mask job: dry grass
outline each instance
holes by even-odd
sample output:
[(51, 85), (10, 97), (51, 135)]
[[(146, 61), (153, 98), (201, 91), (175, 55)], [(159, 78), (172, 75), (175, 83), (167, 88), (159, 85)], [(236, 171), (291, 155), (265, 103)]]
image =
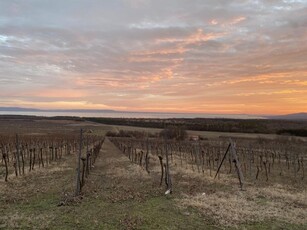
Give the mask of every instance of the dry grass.
[[(283, 223), (306, 226), (307, 222), (307, 193), (303, 186), (298, 189), (291, 188), (286, 185), (276, 184), (265, 184), (258, 187), (258, 185), (250, 182), (246, 183), (246, 191), (240, 191), (238, 180), (234, 174), (222, 174), (219, 179), (214, 179), (215, 170), (212, 170), (212, 177), (207, 168), (204, 173), (198, 173), (196, 165), (192, 171), (192, 165), (185, 163), (181, 166), (179, 157), (175, 156), (171, 165), (171, 172), (173, 179), (174, 192), (177, 194), (175, 201), (178, 206), (183, 212), (192, 207), (200, 211), (206, 220), (213, 220), (216, 225), (225, 228), (231, 227), (240, 228), (245, 224), (267, 222), (269, 223), (274, 221)], [(120, 176), (127, 179), (132, 183), (139, 183), (131, 178), (145, 178), (143, 173), (141, 167), (132, 164), (129, 168), (129, 175), (126, 175), (128, 169), (116, 169), (116, 176)], [(160, 171), (160, 166), (157, 157), (150, 154), (151, 159), (150, 168), (152, 179), (159, 181)], [(114, 159), (114, 161), (126, 161), (127, 157), (119, 157), (118, 159)]]
[(196, 165), (193, 172), (191, 165), (184, 162), (182, 167), (179, 158), (175, 157), (171, 167), (171, 174), (173, 175), (174, 191), (178, 192), (182, 195), (176, 198), (177, 205), (184, 210), (190, 207), (200, 210), (205, 217), (214, 221), (218, 226), (225, 227), (239, 227), (245, 224), (275, 221), (298, 225), (307, 226), (307, 194), (306, 185), (291, 187), (285, 183), (283, 184), (263, 184), (260, 186), (255, 183), (245, 182), (246, 191), (240, 191), (238, 180), (234, 174), (222, 174), (219, 179), (214, 179), (215, 172), (213, 169), (211, 177), (208, 169), (203, 173), (198, 173)]
[(194, 207), (200, 209), (204, 215), (208, 215), (215, 220), (216, 223), (222, 226), (237, 226), (244, 223), (270, 221), (274, 220), (284, 222), (296, 224), (307, 224), (307, 194), (306, 190), (300, 191), (290, 191), (279, 185), (275, 185), (264, 188), (259, 188), (251, 187), (244, 191), (232, 190), (234, 191), (217, 191), (213, 193), (201, 193), (194, 195), (184, 195), (183, 199), (177, 199), (178, 204), (182, 207)]
[[(127, 180), (135, 179), (140, 180), (145, 179), (149, 179), (150, 177), (148, 174), (144, 173), (144, 169), (138, 165), (136, 164), (130, 163), (129, 160), (124, 154), (120, 153), (116, 157), (112, 158), (106, 158), (105, 161), (106, 164), (113, 165), (114, 169), (115, 170), (109, 171), (107, 175), (111, 177), (120, 177)], [(129, 162), (128, 166), (127, 162)]]
[[(48, 215), (42, 214), (38, 214), (34, 216), (28, 217), (30, 216), (25, 216), (22, 212), (18, 212), (11, 215), (5, 216), (2, 219), (6, 224), (2, 226), (5, 226), (5, 228), (16, 229), (20, 229), (20, 226), (23, 229), (32, 229), (33, 227), (32, 223), (39, 222), (41, 223), (40, 228), (41, 229), (48, 229), (48, 227), (55, 217), (52, 213), (48, 213)], [(21, 222), (27, 224), (23, 224), (22, 227), (20, 225)], [(2, 229), (1, 226), (0, 224), (0, 229)]]

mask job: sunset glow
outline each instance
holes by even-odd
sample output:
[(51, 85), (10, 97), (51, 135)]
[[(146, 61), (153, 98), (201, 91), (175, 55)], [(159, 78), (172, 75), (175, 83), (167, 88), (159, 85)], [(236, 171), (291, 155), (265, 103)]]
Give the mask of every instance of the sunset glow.
[(244, 114), (283, 114), (307, 111), (307, 1), (297, 0), (236, 1), (222, 0), (213, 1), (201, 0), (132, 0), (92, 1), (70, 0), (61, 1), (41, 0), (15, 1), (0, 1), (0, 106), (13, 106), (46, 109), (111, 109), (127, 111), (180, 112), (193, 113)]

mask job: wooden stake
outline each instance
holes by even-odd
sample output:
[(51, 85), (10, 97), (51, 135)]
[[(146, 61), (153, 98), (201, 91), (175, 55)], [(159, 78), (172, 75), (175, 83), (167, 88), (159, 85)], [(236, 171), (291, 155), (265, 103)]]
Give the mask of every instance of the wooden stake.
[(80, 129), (80, 143), (79, 147), (78, 160), (77, 171), (76, 186), (75, 196), (78, 196), (80, 193), (80, 173), (81, 161), (82, 145), (82, 137), (83, 139), (82, 135), (83, 131), (84, 130)]
[(235, 165), (238, 177), (240, 184), (241, 190), (243, 190), (243, 186), (244, 180), (243, 174), (241, 168), (240, 162), (239, 162), (235, 148), (232, 139), (230, 139), (231, 146), (231, 150), (233, 161)]

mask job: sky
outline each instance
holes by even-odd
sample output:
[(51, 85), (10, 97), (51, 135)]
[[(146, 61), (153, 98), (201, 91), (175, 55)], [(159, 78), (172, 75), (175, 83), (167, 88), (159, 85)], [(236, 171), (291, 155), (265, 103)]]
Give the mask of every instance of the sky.
[(307, 112), (307, 0), (122, 0), (0, 0), (0, 106), (14, 106), (47, 109), (110, 109), (128, 111), (143, 111), (230, 114), (283, 114), (301, 112)]

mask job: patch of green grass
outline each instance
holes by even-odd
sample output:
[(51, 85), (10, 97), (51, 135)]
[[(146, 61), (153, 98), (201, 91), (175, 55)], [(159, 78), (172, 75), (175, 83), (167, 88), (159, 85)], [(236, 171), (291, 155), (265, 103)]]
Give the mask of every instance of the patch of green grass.
[(9, 216), (16, 216), (14, 225), (6, 226), (5, 229), (26, 228), (35, 228), (42, 229), (42, 228), (55, 229), (145, 229), (216, 229), (212, 226), (208, 225), (203, 217), (194, 209), (181, 210), (174, 205), (174, 201), (172, 197), (159, 196), (150, 198), (143, 201), (129, 200), (118, 202), (113, 202), (101, 198), (95, 199), (92, 197), (85, 198), (81, 203), (69, 206), (57, 207), (58, 197), (49, 194), (46, 194), (36, 197), (26, 202), (19, 204), (10, 205)]
[(192, 209), (186, 210), (181, 210), (174, 205), (174, 199), (163, 196), (158, 197), (154, 197), (147, 200), (143, 203), (136, 204), (131, 207), (130, 215), (135, 216), (141, 217), (142, 221), (141, 229), (185, 229), (189, 226), (189, 229), (213, 229), (213, 227), (206, 224), (205, 221), (197, 211)]
[(57, 215), (57, 223), (53, 223), (50, 227), (52, 229), (61, 229), (63, 225), (66, 227), (62, 229), (78, 228), (83, 229), (188, 229), (217, 229), (212, 226), (207, 225), (205, 221), (196, 210), (191, 209), (184, 211), (180, 210), (175, 206), (172, 198), (168, 198), (164, 196), (154, 197), (141, 202), (133, 200), (128, 200), (121, 202), (117, 202), (113, 203), (102, 199), (93, 200), (92, 198), (84, 200), (79, 206), (67, 206), (61, 207), (56, 211)]
[(268, 201), (268, 199), (264, 196), (259, 195), (259, 196), (256, 197), (256, 203), (260, 205), (266, 205)]

